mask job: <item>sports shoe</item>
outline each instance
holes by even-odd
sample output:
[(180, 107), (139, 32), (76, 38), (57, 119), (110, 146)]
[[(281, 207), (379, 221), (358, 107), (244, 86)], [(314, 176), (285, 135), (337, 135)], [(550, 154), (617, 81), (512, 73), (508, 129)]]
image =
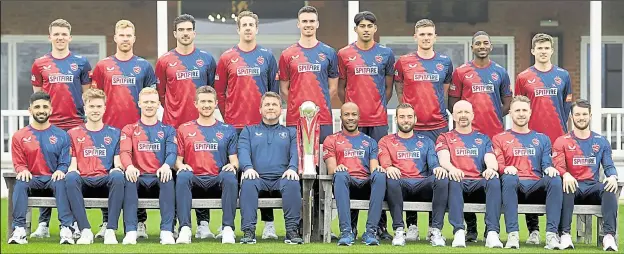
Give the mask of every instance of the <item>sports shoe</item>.
[(26, 236), (26, 232), (24, 228), (22, 227), (15, 227), (15, 228), (11, 236), (8, 240), (8, 244), (27, 244), (28, 242)]
[(439, 229), (435, 228), (430, 228), (431, 233), (430, 242), (432, 246), (445, 246), (445, 239), (442, 237), (441, 232)]
[(466, 232), (466, 242), (477, 242), (478, 240), (478, 232), (474, 231), (474, 232), (469, 230), (467, 231)]
[(103, 238), (105, 235), (107, 228), (107, 222), (104, 222), (100, 227), (99, 231), (98, 232), (95, 236), (95, 238)]
[(493, 231), (489, 231), (486, 237), (485, 242), (485, 246), (489, 248), (503, 248), (503, 244), (500, 240), (499, 234), (497, 232)]
[[(94, 236), (90, 228), (86, 228), (81, 231), (80, 237), (76, 242), (76, 244), (86, 245), (88, 244), (92, 244), (94, 240)], [(74, 234), (75, 236), (75, 231)]]
[(574, 249), (574, 247), (571, 236), (569, 233), (564, 233), (561, 235), (560, 242), (560, 248), (561, 250), (568, 249)]
[(286, 237), (285, 238), (284, 243), (291, 244), (302, 244), (304, 243), (302, 238), (297, 231), (291, 230), (286, 233)]
[(545, 249), (554, 250), (552, 249), (556, 250), (560, 249), (560, 242), (559, 238), (557, 234), (552, 232), (546, 232), (546, 244), (544, 247)]
[(344, 231), (346, 232), (342, 232), (339, 240), (338, 241), (338, 246), (351, 246), (355, 241), (353, 234), (349, 231)]
[(265, 222), (265, 226), (263, 230), (262, 239), (278, 239), (278, 235), (277, 237), (276, 232), (274, 225), (274, 222)]
[(128, 231), (130, 232), (126, 232), (126, 234), (122, 242), (122, 244), (126, 245), (127, 244), (131, 244), (133, 245), (137, 243), (137, 231)]
[(221, 237), (222, 235), (221, 240), (222, 244), (234, 244), (236, 240), (235, 238), (235, 234), (233, 230), (230, 226), (227, 226), (223, 228), (223, 229), (220, 233)]
[(186, 226), (184, 226), (180, 229), (178, 237), (176, 240), (176, 244), (189, 244), (191, 243), (191, 239), (192, 233), (190, 227)]
[(30, 234), (30, 238), (49, 238), (50, 236), (49, 231), (49, 227), (48, 227), (46, 222), (43, 222), (39, 223), (37, 228), (36, 231)]
[(106, 229), (104, 235), (104, 244), (118, 244), (118, 241), (116, 237), (116, 233), (115, 230), (111, 229)]
[(243, 230), (244, 235), (243, 236), (240, 241), (241, 244), (255, 244), (256, 242), (255, 230), (251, 230), (247, 229), (249, 230)]
[(70, 228), (66, 227), (61, 227), (60, 234), (60, 244), (74, 244), (73, 234)]
[(604, 236), (603, 241), (603, 250), (606, 251), (613, 251), (617, 252), (618, 251), (618, 247), (615, 241), (615, 239), (612, 234), (608, 234)]
[(508, 248), (519, 249), (519, 236), (518, 231), (515, 231), (510, 233), (509, 232), (507, 242), (505, 246), (505, 248)]
[(197, 227), (195, 237), (199, 239), (214, 238), (215, 238), (214, 234), (211, 231), (209, 227), (209, 223), (206, 221), (200, 221), (200, 223)]
[(388, 232), (387, 228), (383, 227), (384, 228), (379, 227), (377, 231), (377, 234), (380, 240), (391, 240), (393, 239), (392, 235)]
[(454, 238), (452, 243), (452, 247), (466, 247), (465, 234), (465, 230), (461, 230), (461, 229), (456, 232), (455, 231)]
[(395, 246), (405, 246), (406, 241), (405, 237), (405, 233), (403, 227), (400, 227), (395, 230), (395, 235), (393, 239), (392, 240), (392, 245)]
[[(175, 244), (176, 242), (171, 231), (161, 231), (160, 234), (160, 243), (163, 245)], [(191, 233), (189, 231), (188, 237), (190, 238)]]
[(75, 239), (77, 239), (81, 238), (81, 232), (79, 228), (78, 227), (77, 222), (74, 222), (71, 227), (72, 233), (73, 231), (73, 236), (71, 236)]
[(540, 243), (540, 235), (539, 231), (535, 230), (533, 232), (532, 230), (526, 242), (526, 244), (530, 244), (539, 245)]
[(214, 237), (217, 239), (221, 239), (222, 237), (223, 226), (220, 226), (218, 229), (218, 234)]
[(146, 229), (146, 224), (143, 222), (139, 222), (137, 225), (137, 229), (136, 234), (137, 232), (137, 238), (141, 238), (148, 239), (148, 235)]
[(418, 228), (416, 225), (410, 225), (407, 232), (406, 237), (405, 239), (408, 241), (420, 241)]
[(377, 238), (376, 230), (367, 229), (366, 232), (363, 233), (362, 238), (362, 243), (366, 244), (367, 245), (379, 245), (379, 241)]

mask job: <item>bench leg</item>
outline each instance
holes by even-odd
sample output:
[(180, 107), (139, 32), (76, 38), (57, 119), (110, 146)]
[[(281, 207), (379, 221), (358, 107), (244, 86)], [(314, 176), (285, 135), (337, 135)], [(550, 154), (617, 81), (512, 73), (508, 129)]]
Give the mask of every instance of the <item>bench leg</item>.
[[(26, 217), (26, 227), (25, 229), (27, 238), (30, 235), (32, 227), (31, 223), (32, 217), (32, 208), (30, 207), (28, 207)], [(48, 226), (49, 228), (49, 225)]]
[(580, 215), (585, 217), (585, 226), (584, 233), (585, 231), (584, 243), (587, 244), (591, 244), (593, 236), (593, 229), (592, 225), (593, 223), (593, 219), (592, 215)]
[[(603, 224), (603, 218), (601, 217), (597, 217), (597, 223), (596, 227), (597, 231), (596, 245), (599, 247), (601, 247), (602, 243), (602, 239), (604, 238)], [(616, 240), (617, 242), (617, 237)]]
[(314, 180), (303, 180), (303, 215), (302, 213), (303, 219), (303, 237), (304, 243), (310, 243), (311, 227), (311, 219), (312, 205), (313, 197), (310, 197), (313, 195), (312, 190), (312, 185)]
[(585, 235), (584, 228), (584, 216), (580, 215), (577, 215), (576, 218), (576, 243), (580, 243)]
[(323, 198), (324, 203), (323, 216), (323, 242), (327, 243), (331, 243), (331, 227), (332, 203), (333, 199), (332, 194), (332, 183), (328, 181), (324, 181), (322, 182), (324, 193), (324, 200)]
[(6, 238), (7, 242), (9, 237), (10, 238), (13, 232), (13, 225), (12, 227), (13, 219), (13, 211), (14, 209), (12, 200), (13, 192), (13, 191), (15, 184), (16, 179), (14, 178), (5, 178), (5, 181), (7, 185), (8, 193), (8, 206), (7, 227), (7, 240)]

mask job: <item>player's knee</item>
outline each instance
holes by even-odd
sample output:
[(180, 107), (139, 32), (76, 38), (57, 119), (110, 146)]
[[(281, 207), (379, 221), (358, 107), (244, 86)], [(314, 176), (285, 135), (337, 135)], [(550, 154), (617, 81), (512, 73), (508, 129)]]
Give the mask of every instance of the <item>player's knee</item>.
[(69, 187), (74, 187), (78, 185), (81, 180), (81, 177), (78, 172), (74, 171), (67, 173), (65, 177), (66, 185)]
[(241, 189), (241, 195), (242, 197), (242, 193), (246, 193), (252, 191), (258, 192), (257, 191), (257, 185), (258, 185), (260, 181), (261, 180), (257, 178), (255, 179), (246, 179), (242, 180)]
[(557, 176), (554, 177), (546, 176), (548, 180), (548, 184), (552, 187), (562, 189), (562, 181), (561, 177)]
[(454, 193), (458, 193), (462, 192), (462, 182), (453, 181), (449, 181), (448, 185), (449, 187), (449, 192)]
[(115, 186), (119, 186), (119, 185), (123, 186), (125, 182), (125, 178), (123, 173), (119, 171), (114, 171), (109, 174), (111, 184)]
[(494, 188), (492, 189), (496, 190), (500, 191), (501, 187), (501, 183), (499, 179), (495, 177), (488, 180), (486, 180), (486, 185), (488, 189)]
[(179, 171), (176, 176), (176, 182), (179, 184), (188, 184), (190, 183), (193, 176), (193, 172), (185, 170), (181, 170), (183, 171)]
[(519, 183), (519, 178), (517, 175), (503, 174), (502, 178), (501, 176), (502, 185), (505, 186), (514, 187), (518, 185)]
[(347, 171), (338, 171), (340, 172), (335, 172), (333, 178), (334, 184), (340, 184), (349, 182), (350, 176)]
[(284, 179), (286, 178), (282, 178), (281, 180), (280, 178), (280, 186), (282, 186), (282, 192), (285, 193), (294, 194), (290, 192), (293, 192), (300, 193), (301, 191), (301, 186), (299, 181)]
[(441, 187), (444, 188), (449, 186), (449, 182), (448, 177), (446, 177), (442, 179), (438, 179), (436, 178), (434, 182), (434, 183), (437, 187)]
[(375, 170), (371, 175), (371, 179), (373, 183), (378, 182), (382, 182), (382, 180), (385, 184), (387, 178), (385, 173)]
[(222, 180), (222, 184), (225, 186), (235, 186), (238, 184), (236, 174), (231, 172), (222, 172), (221, 174)]
[(23, 190), (24, 189), (28, 189), (29, 187), (29, 183), (21, 180), (17, 180), (14, 186), (14, 190), (17, 191)]
[(396, 180), (389, 177), (387, 177), (386, 180), (386, 187), (388, 190), (390, 189), (397, 190), (395, 189), (400, 189), (401, 187), (399, 180)]

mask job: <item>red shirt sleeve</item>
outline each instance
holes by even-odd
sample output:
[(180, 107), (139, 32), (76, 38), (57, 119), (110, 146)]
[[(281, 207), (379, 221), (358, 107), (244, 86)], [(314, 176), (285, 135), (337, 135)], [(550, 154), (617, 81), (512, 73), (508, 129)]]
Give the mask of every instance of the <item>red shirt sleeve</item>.
[(436, 153), (442, 150), (448, 150), (450, 151), (446, 137), (443, 133), (442, 135), (439, 135), (437, 139), (435, 149)]
[(222, 116), (225, 116), (225, 107), (226, 93), (228, 77), (226, 60), (224, 55), (222, 55), (219, 60), (217, 65), (215, 77), (214, 87), (217, 93), (218, 107)]
[(562, 136), (556, 140), (552, 148), (552, 157), (553, 165), (557, 171), (558, 171), (561, 176), (567, 172), (568, 172), (566, 162), (565, 147), (565, 143), (566, 139)]
[(504, 173), (504, 170), (506, 166), (505, 163), (504, 151), (502, 150), (502, 146), (498, 138), (495, 136), (492, 141), (493, 145), (493, 150), (497, 160), (499, 167), (499, 173), (502, 174)]
[(279, 64), (279, 80), (284, 81), (289, 81), (290, 79), (289, 62), (288, 64), (287, 57), (287, 51), (280, 56)]
[(132, 128), (134, 124), (130, 124), (125, 126), (122, 130), (120, 138), (120, 158), (122, 165), (126, 170), (128, 166), (133, 164), (132, 155), (133, 146), (132, 141), (132, 137), (133, 133)]
[(344, 63), (343, 58), (343, 52), (342, 50), (338, 52), (338, 60), (339, 78), (342, 79), (347, 79), (347, 65)]
[(335, 152), (335, 137), (333, 136), (328, 136), (323, 143), (323, 160), (327, 160), (329, 158), (336, 157)]
[(92, 73), (92, 82), (96, 84), (92, 84), (92, 86), (101, 90), (104, 90), (104, 82), (103, 75), (101, 71), (101, 65), (99, 62), (95, 67)]
[(178, 152), (177, 155), (181, 157), (184, 157), (185, 153), (185, 143), (184, 134), (182, 128), (179, 128), (176, 135), (176, 143), (178, 148), (177, 151)]
[(43, 83), (43, 79), (40, 70), (37, 65), (36, 62), (34, 62), (31, 69), (31, 84), (36, 87), (42, 87)]
[(525, 82), (523, 77), (521, 76), (523, 75), (519, 75), (517, 79), (516, 80), (515, 84), (514, 93), (516, 95), (525, 95), (523, 90), (524, 82)]
[[(394, 80), (398, 82), (403, 82), (403, 71), (401, 58), (400, 58), (396, 61), (395, 66)], [(399, 99), (401, 99), (400, 97)]]
[(379, 145), (379, 152), (378, 159), (380, 164), (382, 168), (386, 168), (392, 166), (392, 160), (390, 155), (390, 151), (387, 142), (388, 144), (388, 139), (384, 137), (380, 140)]
[(11, 154), (14, 167), (16, 173), (19, 173), (25, 170), (28, 170), (28, 167), (26, 155), (23, 150), (22, 148), (21, 135), (18, 134), (20, 133), (15, 133), (17, 134), (13, 136), (12, 141)]
[(165, 62), (166, 55), (164, 55), (159, 58), (156, 64), (155, 70), (155, 74), (157, 79), (156, 85), (157, 83), (157, 90), (159, 95), (160, 103), (164, 110), (166, 110), (165, 105), (165, 98), (167, 83), (166, 71), (166, 67), (163, 67), (163, 63)]
[(448, 96), (457, 98), (461, 98), (463, 87), (463, 81), (459, 73), (459, 68), (453, 72), (452, 81), (449, 88)]

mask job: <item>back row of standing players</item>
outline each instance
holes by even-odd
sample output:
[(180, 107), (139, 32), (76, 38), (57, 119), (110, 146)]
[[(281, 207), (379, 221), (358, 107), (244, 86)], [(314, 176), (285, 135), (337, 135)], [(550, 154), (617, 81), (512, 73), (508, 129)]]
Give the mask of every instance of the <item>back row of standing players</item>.
[[(396, 59), (391, 49), (375, 42), (374, 35), (377, 30), (375, 14), (365, 11), (357, 14), (354, 19), (357, 41), (337, 51), (316, 39), (316, 32), (319, 27), (318, 11), (310, 5), (299, 10), (297, 25), (301, 32), (301, 40), (283, 51), (278, 63), (271, 50), (256, 43), (259, 19), (257, 15), (248, 11), (241, 12), (236, 19), (240, 42), (223, 53), (217, 62), (209, 53), (195, 48), (195, 19), (187, 14), (179, 15), (173, 23), (176, 48), (159, 57), (155, 69), (146, 60), (133, 54), (133, 45), (136, 41), (134, 25), (130, 21), (122, 20), (116, 23), (114, 39), (117, 45), (116, 53), (98, 62), (93, 70), (86, 58), (70, 52), (71, 27), (66, 20), (55, 20), (49, 28), (52, 51), (35, 61), (32, 68), (32, 84), (35, 91), (43, 90), (50, 94), (54, 110), (50, 118), (51, 123), (65, 130), (84, 124), (84, 113), (81, 93), (92, 86), (104, 90), (108, 99), (104, 123), (120, 129), (139, 120), (138, 95), (142, 88), (156, 85), (164, 111), (162, 122), (175, 128), (198, 117), (194, 102), (195, 89), (201, 86), (213, 86), (217, 92), (218, 106), (225, 122), (239, 129), (262, 122), (259, 110), (261, 96), (268, 91), (279, 92), (287, 103), (286, 126), (295, 126), (299, 117), (298, 108), (304, 101), (311, 101), (319, 106), (320, 142), (332, 133), (331, 97), (337, 95), (341, 102), (355, 102), (361, 109), (360, 130), (377, 141), (388, 134), (387, 105), (395, 89), (400, 102), (412, 104), (418, 121), (414, 128), (417, 133), (430, 138), (435, 142), (440, 134), (448, 131), (447, 109), (451, 110), (456, 101), (466, 100), (473, 104), (475, 113), (474, 128), (491, 138), (504, 130), (503, 117), (508, 113), (512, 95), (508, 73), (503, 67), (489, 59), (492, 43), (488, 34), (481, 31), (475, 34), (472, 41), (473, 60), (454, 69), (450, 57), (434, 51), (436, 35), (434, 22), (424, 19), (416, 23), (414, 36), (418, 50)], [(553, 39), (545, 33), (533, 37), (531, 53), (535, 56), (535, 64), (519, 74), (515, 84), (515, 94), (530, 97), (532, 110), (541, 113), (532, 115), (529, 124), (530, 128), (547, 135), (552, 142), (566, 133), (572, 93), (570, 78), (567, 71), (552, 64)], [(476, 217), (468, 215), (468, 240), (476, 239)], [(527, 216), (531, 237), (539, 237), (537, 217)], [(416, 213), (408, 213), (407, 225), (416, 225)], [(388, 234), (382, 225), (382, 234)]]

